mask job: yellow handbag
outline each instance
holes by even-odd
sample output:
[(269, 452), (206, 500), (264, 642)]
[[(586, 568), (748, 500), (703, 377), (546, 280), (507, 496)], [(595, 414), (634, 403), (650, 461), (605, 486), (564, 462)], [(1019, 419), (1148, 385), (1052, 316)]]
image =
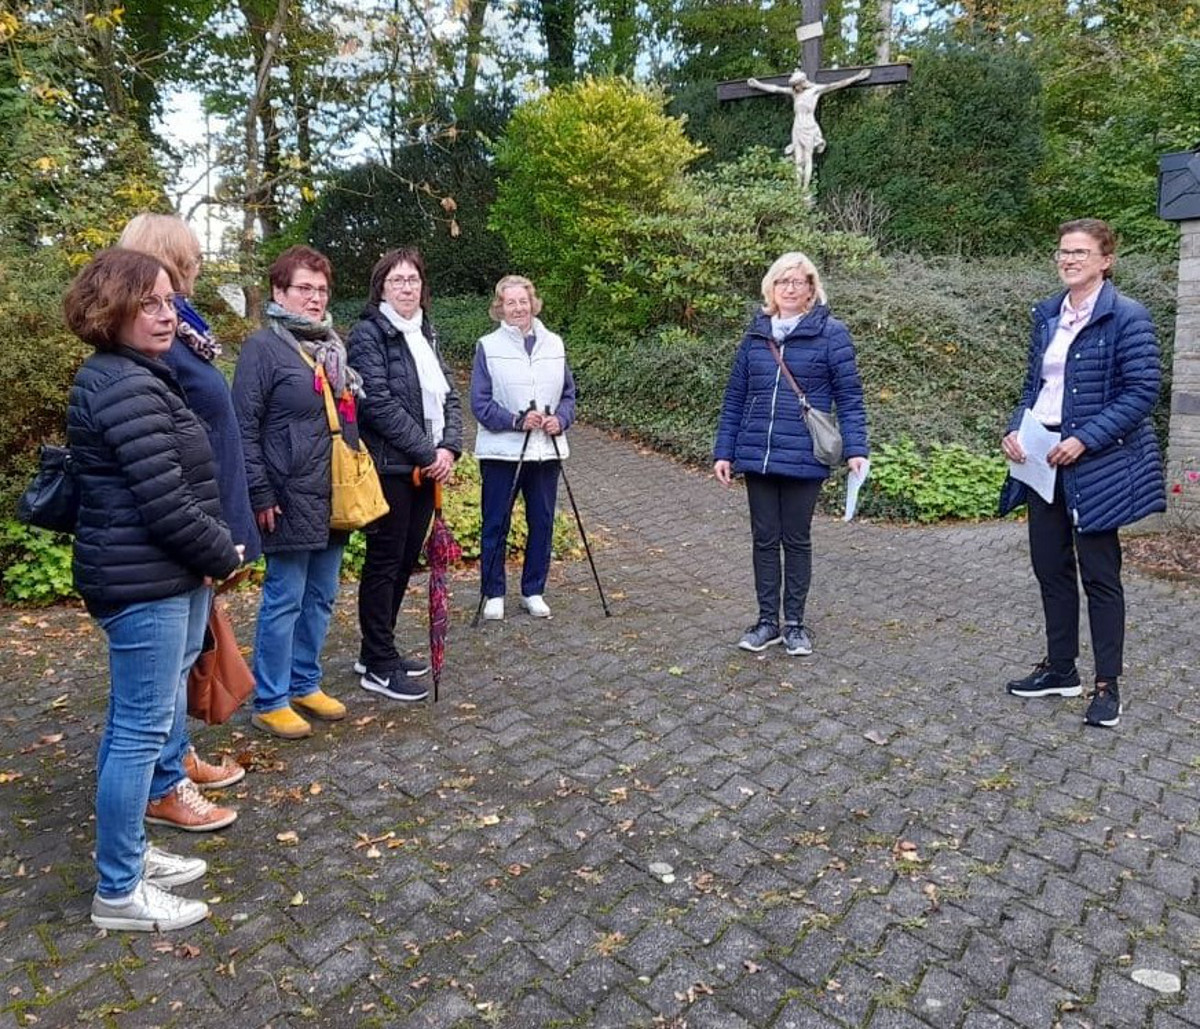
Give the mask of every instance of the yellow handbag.
[(344, 439), (330, 387), (323, 368), (302, 355), (310, 365), (314, 365), (316, 376), (321, 385), (332, 441), (331, 468), (332, 483), (330, 528), (349, 531), (363, 528), (389, 511), (373, 461), (365, 446), (351, 447)]

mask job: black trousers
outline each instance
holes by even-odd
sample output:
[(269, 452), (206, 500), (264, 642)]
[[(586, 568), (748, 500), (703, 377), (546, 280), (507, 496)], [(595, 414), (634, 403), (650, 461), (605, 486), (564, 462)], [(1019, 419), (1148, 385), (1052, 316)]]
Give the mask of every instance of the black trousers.
[(1086, 593), (1096, 679), (1110, 679), (1122, 675), (1125, 620), (1124, 594), (1120, 577), (1121, 552), (1117, 529), (1096, 533), (1077, 533), (1064, 498), (1061, 473), (1057, 478), (1054, 502), (1049, 505), (1030, 489), (1028, 528), (1033, 569), (1040, 586), (1045, 619), (1048, 657), (1053, 664), (1073, 663), (1079, 654), (1079, 579)]
[(399, 658), (394, 639), (396, 622), (412, 571), (418, 560), (433, 513), (434, 491), (432, 483), (416, 487), (408, 475), (381, 475), (380, 480), (390, 511), (365, 529), (366, 549), (358, 596), (358, 612), (362, 639), (360, 659), (372, 671), (384, 672), (395, 664)]
[(783, 614), (785, 623), (803, 624), (807, 595), (810, 587), (812, 562), (811, 522), (823, 480), (747, 473), (746, 478), (753, 544), (753, 565), (760, 620), (779, 624), (781, 573), (780, 551), (783, 555)]

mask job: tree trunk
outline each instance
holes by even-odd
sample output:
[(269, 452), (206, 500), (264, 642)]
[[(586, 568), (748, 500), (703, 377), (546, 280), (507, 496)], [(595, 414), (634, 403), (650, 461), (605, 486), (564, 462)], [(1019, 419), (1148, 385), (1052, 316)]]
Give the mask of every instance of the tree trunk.
[(469, 119), (475, 104), (478, 72), (485, 20), (490, 0), (469, 0), (466, 37), (466, 49), (462, 84), (456, 96), (454, 106), (456, 115), (460, 120)]
[[(276, 8), (269, 27), (262, 24), (251, 4), (242, 0), (241, 7), (254, 43), (256, 58), (255, 84), (243, 120), (245, 160), (242, 231), (239, 249), (243, 275), (254, 269), (254, 259), (257, 247), (256, 222), (259, 218), (266, 185), (264, 164), (259, 139), (259, 124), (274, 124), (269, 110), (271, 88), (270, 73), (276, 57), (288, 10), (288, 0), (277, 0)], [(247, 310), (257, 310), (261, 300), (261, 290), (256, 284), (246, 286)], [(263, 145), (272, 145), (269, 135)], [(277, 139), (273, 143), (277, 150)]]
[(553, 87), (575, 81), (576, 20), (578, 0), (540, 0), (539, 15), (547, 50), (546, 81), (548, 86)]
[(891, 63), (891, 47), (893, 24), (893, 0), (880, 0), (879, 11), (879, 31), (876, 52), (876, 64), (882, 64)]

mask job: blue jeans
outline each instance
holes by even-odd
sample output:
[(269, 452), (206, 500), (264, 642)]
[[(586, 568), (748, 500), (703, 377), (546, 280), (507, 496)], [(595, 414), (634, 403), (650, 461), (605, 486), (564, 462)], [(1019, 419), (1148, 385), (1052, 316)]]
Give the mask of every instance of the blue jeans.
[[(525, 462), (521, 468), (519, 491), (524, 499), (528, 534), (521, 580), (521, 594), (525, 597), (544, 594), (552, 553), (553, 525), (560, 465), (557, 460), (540, 462)], [(516, 462), (485, 459), (480, 461), (482, 521), (480, 563), (482, 577), (481, 590), (485, 597), (503, 597), (506, 591), (505, 556), (512, 512), (507, 506), (516, 473)]]
[(176, 722), (186, 717), (186, 673), (201, 648), (208, 613), (210, 590), (201, 586), (189, 592), (165, 599), (131, 604), (97, 621), (108, 637), (111, 686), (106, 723), (98, 754), (98, 781), (96, 803), (98, 894), (109, 899), (129, 894), (140, 880), (146, 840), (143, 819), (148, 798), (166, 794), (183, 776), (162, 767), (161, 756)]
[[(184, 757), (191, 747), (191, 742), (187, 727), (186, 702), (179, 711), (166, 744), (163, 749), (156, 767), (155, 782), (151, 789), (150, 800), (157, 800), (164, 796), (180, 781), (186, 776), (183, 764)], [(203, 644), (203, 633), (195, 652), (185, 655), (183, 670), (186, 697), (186, 680)], [(202, 587), (207, 596), (204, 619), (206, 627), (210, 616), (213, 594), (212, 587)], [(170, 782), (168, 786), (160, 792), (156, 791), (157, 785), (164, 781)]]
[(288, 706), (290, 698), (306, 696), (320, 689), (322, 674), (320, 655), (327, 633), (337, 592), (343, 547), (340, 543), (322, 549), (268, 554), (254, 648), (255, 710), (261, 714)]

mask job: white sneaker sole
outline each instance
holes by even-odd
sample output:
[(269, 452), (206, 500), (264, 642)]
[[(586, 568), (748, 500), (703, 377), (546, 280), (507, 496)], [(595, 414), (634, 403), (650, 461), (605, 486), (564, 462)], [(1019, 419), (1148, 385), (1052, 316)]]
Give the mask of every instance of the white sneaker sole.
[(127, 918), (105, 915), (91, 914), (91, 921), (99, 928), (118, 931), (152, 932), (165, 932), (185, 928), (195, 924), (209, 917), (209, 909), (205, 904), (199, 912), (166, 920)]
[(739, 641), (737, 648), (750, 652), (757, 653), (764, 651), (771, 646), (782, 644), (782, 635), (759, 646), (755, 646), (744, 641)]

